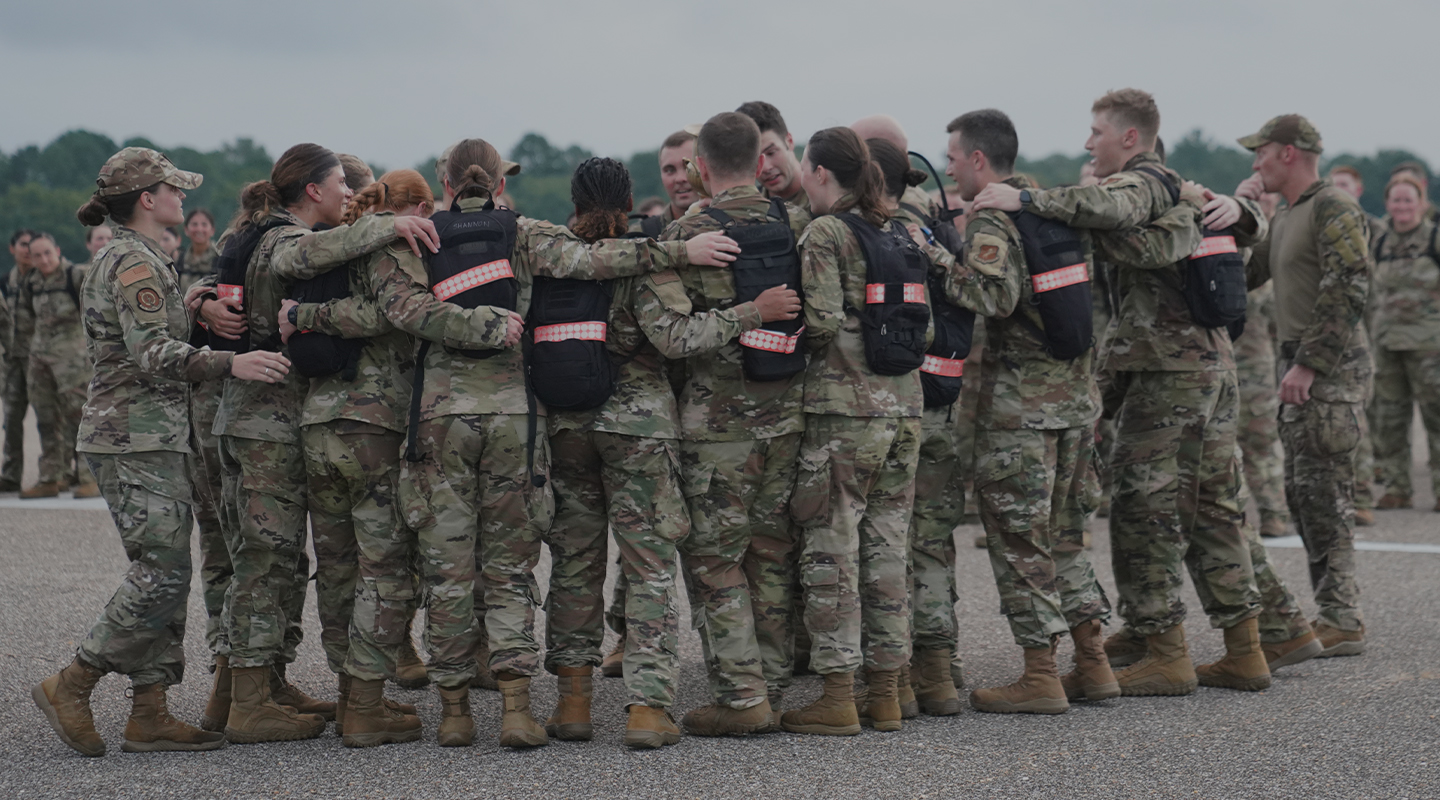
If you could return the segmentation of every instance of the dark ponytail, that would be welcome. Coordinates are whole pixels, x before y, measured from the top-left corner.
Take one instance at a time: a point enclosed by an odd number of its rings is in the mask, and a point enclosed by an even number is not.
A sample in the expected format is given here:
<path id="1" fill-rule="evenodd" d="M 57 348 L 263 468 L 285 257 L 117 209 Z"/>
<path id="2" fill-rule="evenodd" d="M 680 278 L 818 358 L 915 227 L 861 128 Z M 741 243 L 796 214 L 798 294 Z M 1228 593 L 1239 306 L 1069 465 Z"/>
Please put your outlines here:
<path id="1" fill-rule="evenodd" d="M 447 174 L 454 197 L 460 199 L 474 197 L 490 199 L 499 183 L 502 161 L 498 151 L 483 139 L 466 139 L 456 143 L 451 149 L 447 162 Z"/>
<path id="2" fill-rule="evenodd" d="M 632 201 L 632 179 L 624 164 L 612 158 L 590 158 L 578 165 L 572 178 L 571 195 L 575 208 L 576 222 L 570 227 L 577 236 L 588 243 L 602 239 L 622 237 L 628 229 L 627 211 Z"/>
<path id="3" fill-rule="evenodd" d="M 97 192 L 77 210 L 76 217 L 82 225 L 93 227 L 103 224 L 108 217 L 118 224 L 124 225 L 130 222 L 134 215 L 135 206 L 145 192 L 155 193 L 161 184 L 157 183 L 148 187 L 118 195 L 104 196 Z"/>
<path id="4" fill-rule="evenodd" d="M 806 154 L 812 166 L 824 167 L 834 175 L 841 186 L 853 196 L 853 201 L 831 210 L 837 213 L 855 209 L 871 224 L 882 226 L 889 220 L 889 214 L 883 204 L 885 181 L 879 165 L 873 161 L 868 146 L 853 130 L 847 127 L 832 127 L 816 132 L 807 143 Z"/>
<path id="5" fill-rule="evenodd" d="M 883 177 L 886 195 L 897 201 L 902 197 L 907 187 L 922 185 L 929 177 L 927 173 L 911 168 L 908 155 L 888 140 L 873 138 L 865 140 L 870 151 L 872 158 L 879 166 Z"/>
<path id="6" fill-rule="evenodd" d="M 307 185 L 323 183 L 332 171 L 341 165 L 339 158 L 331 151 L 317 144 L 307 143 L 292 146 L 278 159 L 272 169 L 270 180 L 250 183 L 241 190 L 240 207 L 232 223 L 232 227 L 258 224 L 275 211 L 297 205 L 305 194 Z"/>

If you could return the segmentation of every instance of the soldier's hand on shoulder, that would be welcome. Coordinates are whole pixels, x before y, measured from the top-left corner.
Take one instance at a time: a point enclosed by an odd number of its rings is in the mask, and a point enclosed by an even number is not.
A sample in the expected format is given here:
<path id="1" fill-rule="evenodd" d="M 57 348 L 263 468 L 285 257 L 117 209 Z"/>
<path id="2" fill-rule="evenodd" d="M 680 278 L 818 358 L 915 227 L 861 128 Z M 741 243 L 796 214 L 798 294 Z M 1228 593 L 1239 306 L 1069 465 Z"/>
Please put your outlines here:
<path id="1" fill-rule="evenodd" d="M 1203 216 L 1202 225 L 1207 228 L 1219 231 L 1235 225 L 1242 218 L 1243 210 L 1238 201 L 1233 197 L 1216 194 L 1206 188 L 1204 195 L 1205 202 L 1201 209 Z"/>
<path id="2" fill-rule="evenodd" d="M 425 254 L 420 250 L 422 243 L 430 253 L 438 253 L 440 244 L 437 232 L 433 222 L 426 218 L 415 216 L 395 217 L 395 227 L 396 237 L 406 240 L 415 256 L 423 258 Z"/>
<path id="3" fill-rule="evenodd" d="M 727 265 L 735 260 L 740 251 L 739 245 L 723 233 L 716 231 L 701 234 L 686 241 L 686 250 L 689 263 L 693 265 L 718 267 Z"/>
<path id="4" fill-rule="evenodd" d="M 795 319 L 803 307 L 798 294 L 785 283 L 765 290 L 754 301 L 763 322 L 769 322 Z"/>
<path id="5" fill-rule="evenodd" d="M 988 185 L 977 195 L 970 208 L 971 212 L 991 208 L 1003 211 L 1019 211 L 1021 207 L 1020 196 L 1021 190 L 1006 184 L 996 182 Z"/>

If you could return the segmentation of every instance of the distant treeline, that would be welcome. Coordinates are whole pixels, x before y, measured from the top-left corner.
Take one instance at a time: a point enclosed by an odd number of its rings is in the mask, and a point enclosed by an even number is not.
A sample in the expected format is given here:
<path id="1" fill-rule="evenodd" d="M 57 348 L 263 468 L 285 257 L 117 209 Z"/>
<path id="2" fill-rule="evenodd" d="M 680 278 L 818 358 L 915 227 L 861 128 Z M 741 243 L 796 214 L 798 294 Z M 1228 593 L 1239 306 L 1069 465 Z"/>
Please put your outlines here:
<path id="1" fill-rule="evenodd" d="M 163 147 L 141 137 L 118 143 L 103 135 L 77 129 L 63 134 L 43 147 L 28 146 L 11 153 L 0 152 L 0 232 L 31 228 L 53 233 L 67 258 L 79 261 L 88 257 L 83 244 L 85 233 L 73 213 L 93 191 L 95 176 L 105 160 L 123 146 L 147 146 L 165 151 L 180 168 L 205 174 L 204 185 L 188 193 L 186 209 L 209 208 L 222 228 L 234 213 L 239 190 L 246 183 L 267 177 L 274 158 L 264 148 L 244 137 L 209 153 L 182 146 Z M 578 145 L 559 148 L 539 133 L 527 133 L 507 155 L 523 166 L 522 174 L 509 180 L 507 189 L 519 211 L 526 215 L 563 223 L 572 211 L 568 186 L 574 167 L 594 153 Z M 1250 173 L 1251 155 L 1240 148 L 1215 142 L 1196 129 L 1168 146 L 1168 163 L 1185 176 L 1220 192 L 1229 192 Z M 1361 172 L 1368 189 L 1361 203 L 1374 215 L 1384 214 L 1380 193 L 1393 166 L 1405 160 L 1421 160 L 1404 150 L 1383 150 L 1373 156 L 1336 155 L 1321 165 L 1351 164 Z M 1019 158 L 1016 169 L 1035 178 L 1043 187 L 1074 183 L 1087 156 L 1056 154 L 1040 159 Z M 656 150 L 635 153 L 624 160 L 631 171 L 636 199 L 663 195 Z M 415 166 L 434 183 L 434 159 Z M 930 157 L 943 174 L 944 156 L 938 151 Z M 1440 201 L 1439 181 L 1431 190 L 1432 201 Z"/>

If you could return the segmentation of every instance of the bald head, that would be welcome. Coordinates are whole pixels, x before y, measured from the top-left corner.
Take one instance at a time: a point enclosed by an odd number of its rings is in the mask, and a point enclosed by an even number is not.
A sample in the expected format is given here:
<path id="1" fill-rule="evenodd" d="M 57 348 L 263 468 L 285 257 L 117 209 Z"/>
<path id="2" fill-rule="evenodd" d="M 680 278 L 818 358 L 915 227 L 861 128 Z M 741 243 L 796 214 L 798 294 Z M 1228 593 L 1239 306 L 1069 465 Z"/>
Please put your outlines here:
<path id="1" fill-rule="evenodd" d="M 908 151 L 908 140 L 900 124 L 892 117 L 888 115 L 874 115 L 858 120 L 849 127 L 862 139 L 878 138 L 889 142 L 904 152 Z"/>

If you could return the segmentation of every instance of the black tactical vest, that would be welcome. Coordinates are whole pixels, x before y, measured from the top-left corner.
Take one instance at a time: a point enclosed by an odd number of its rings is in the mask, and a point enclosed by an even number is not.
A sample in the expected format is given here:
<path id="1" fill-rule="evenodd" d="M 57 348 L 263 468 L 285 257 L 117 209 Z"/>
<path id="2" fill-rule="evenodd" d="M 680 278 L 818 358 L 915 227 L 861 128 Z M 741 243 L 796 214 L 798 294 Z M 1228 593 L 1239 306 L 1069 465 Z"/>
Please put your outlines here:
<path id="1" fill-rule="evenodd" d="M 851 230 L 859 242 L 866 261 L 865 308 L 855 310 L 862 324 L 862 334 L 867 362 L 872 371 L 880 375 L 902 375 L 918 369 L 924 363 L 930 314 L 925 295 L 928 272 L 928 261 L 900 222 L 892 219 L 884 229 L 875 226 L 857 214 L 845 213 L 837 215 Z"/>
<path id="2" fill-rule="evenodd" d="M 950 406 L 957 400 L 963 385 L 963 365 L 971 350 L 975 315 L 973 311 L 951 303 L 946 299 L 942 275 L 932 270 L 928 278 L 931 307 L 935 331 L 933 341 L 920 368 L 925 408 L 938 408 Z M 902 207 L 924 222 L 935 244 L 959 257 L 963 249 L 963 238 L 951 222 L 933 220 L 924 210 L 907 203 L 900 203 Z"/>
<path id="3" fill-rule="evenodd" d="M 606 348 L 607 329 L 612 289 L 610 281 L 559 279 L 535 276 L 527 328 L 532 339 L 529 360 L 529 375 L 535 395 L 550 408 L 574 411 L 593 409 L 604 404 L 614 391 L 616 369 Z"/>
<path id="4" fill-rule="evenodd" d="M 784 284 L 800 293 L 801 281 L 800 260 L 784 201 L 772 197 L 765 221 L 741 221 L 714 207 L 706 208 L 705 213 L 720 224 L 724 232 L 740 246 L 741 252 L 731 266 L 738 303 L 751 302 L 767 290 Z M 803 318 L 763 323 L 766 327 L 745 332 L 738 338 L 742 348 L 742 367 L 747 379 L 757 381 L 775 381 L 791 378 L 805 369 Z"/>
<path id="5" fill-rule="evenodd" d="M 1031 330 L 1043 341 L 1047 355 L 1060 360 L 1072 360 L 1093 347 L 1093 312 L 1088 263 L 1080 236 L 1067 225 L 1024 211 L 1010 215 L 1019 231 L 1032 289 L 1031 302 L 1040 320 L 1038 328 L 1023 311 L 1014 316 Z"/>
<path id="6" fill-rule="evenodd" d="M 516 240 L 518 214 L 508 209 L 498 208 L 488 201 L 481 211 L 461 212 L 457 202 L 450 210 L 438 212 L 431 217 L 440 239 L 440 251 L 429 256 L 427 261 L 433 295 L 438 299 L 466 308 L 490 306 L 516 310 L 518 305 L 519 282 L 515 279 L 510 260 Z M 480 350 L 461 350 L 446 347 L 449 351 L 473 358 L 488 358 L 504 351 L 498 349 Z"/>
<path id="7" fill-rule="evenodd" d="M 288 344 L 289 356 L 298 373 L 308 378 L 323 377 L 339 373 L 346 380 L 353 381 L 356 377 L 359 357 L 368 343 L 368 339 L 349 339 L 316 331 L 299 331 L 291 335 Z M 350 282 L 352 266 L 342 265 L 315 277 L 297 282 L 293 288 L 291 298 L 301 303 L 320 303 L 351 297 Z"/>
<path id="8" fill-rule="evenodd" d="M 223 250 L 215 261 L 215 272 L 217 276 L 216 294 L 222 299 L 232 298 L 244 305 L 248 267 L 255 250 L 266 233 L 276 228 L 294 224 L 285 220 L 271 217 L 262 224 L 248 226 L 229 237 Z M 211 332 L 209 336 L 209 345 L 212 350 L 221 350 L 245 353 L 253 349 L 249 329 L 237 339 L 226 339 Z M 276 341 L 263 343 L 272 345 L 263 349 L 278 349 L 278 335 L 270 337 Z"/>

